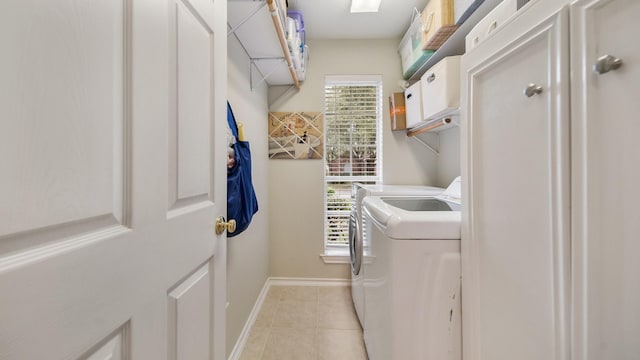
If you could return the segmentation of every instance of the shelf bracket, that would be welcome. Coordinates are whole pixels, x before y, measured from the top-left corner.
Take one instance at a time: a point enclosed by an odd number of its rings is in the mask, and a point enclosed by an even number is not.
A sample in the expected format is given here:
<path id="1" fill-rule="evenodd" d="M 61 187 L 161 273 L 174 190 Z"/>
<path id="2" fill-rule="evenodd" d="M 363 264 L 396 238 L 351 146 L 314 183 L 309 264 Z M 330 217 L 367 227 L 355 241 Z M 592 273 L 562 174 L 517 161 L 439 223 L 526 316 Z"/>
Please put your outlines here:
<path id="1" fill-rule="evenodd" d="M 259 7 L 253 11 L 238 24 L 234 27 L 230 29 L 227 35 L 228 36 L 235 34 L 236 31 L 249 20 L 265 7 L 267 6 L 266 2 Z M 228 23 L 229 27 L 232 27 L 229 25 Z"/>
<path id="2" fill-rule="evenodd" d="M 268 73 L 264 74 L 260 71 L 255 62 L 255 60 L 280 60 L 282 63 L 287 61 L 283 58 L 277 57 L 275 58 L 254 58 L 250 59 L 250 75 L 251 91 L 253 91 L 253 88 L 258 86 L 261 84 L 278 69 L 278 65 L 273 66 Z M 254 66 L 260 74 L 261 80 L 254 86 L 253 74 L 253 70 Z"/>
<path id="3" fill-rule="evenodd" d="M 435 149 L 430 145 L 425 142 L 421 139 L 415 136 L 411 137 L 431 151 L 437 156 L 439 156 L 439 151 Z M 439 139 L 439 134 L 438 137 Z"/>

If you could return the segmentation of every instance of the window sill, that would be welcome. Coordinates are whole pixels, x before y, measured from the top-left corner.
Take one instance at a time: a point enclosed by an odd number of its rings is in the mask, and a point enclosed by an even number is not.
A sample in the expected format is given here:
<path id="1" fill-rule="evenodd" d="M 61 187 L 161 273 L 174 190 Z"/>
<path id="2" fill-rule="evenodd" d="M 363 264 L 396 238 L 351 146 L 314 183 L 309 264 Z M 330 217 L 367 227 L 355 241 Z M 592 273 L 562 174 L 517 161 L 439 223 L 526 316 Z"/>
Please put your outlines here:
<path id="1" fill-rule="evenodd" d="M 347 248 L 344 250 L 325 250 L 325 253 L 319 255 L 325 264 L 350 264 L 350 256 Z"/>

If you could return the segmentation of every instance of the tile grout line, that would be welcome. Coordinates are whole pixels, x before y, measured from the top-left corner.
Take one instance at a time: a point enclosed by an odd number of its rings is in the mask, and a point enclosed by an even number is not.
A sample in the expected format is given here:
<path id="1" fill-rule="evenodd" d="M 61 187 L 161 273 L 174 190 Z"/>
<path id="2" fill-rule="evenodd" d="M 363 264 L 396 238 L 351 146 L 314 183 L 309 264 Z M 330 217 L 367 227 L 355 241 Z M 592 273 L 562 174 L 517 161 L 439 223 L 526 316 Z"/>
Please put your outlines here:
<path id="1" fill-rule="evenodd" d="M 316 351 L 315 355 L 317 360 L 321 359 L 320 358 L 320 346 L 319 342 L 320 338 L 319 330 L 320 314 L 320 292 L 318 288 L 316 291 L 316 305 L 315 338 L 315 343 Z"/>
<path id="2" fill-rule="evenodd" d="M 362 332 L 357 329 L 339 329 L 334 326 L 329 326 L 325 328 L 321 328 L 321 308 L 323 304 L 346 305 L 342 295 L 333 293 L 328 293 L 324 292 L 322 297 L 320 287 L 316 287 L 312 290 L 312 294 L 304 291 L 277 291 L 277 296 L 274 300 L 276 305 L 275 310 L 270 317 L 266 325 L 267 336 L 264 343 L 262 343 L 258 357 L 261 360 L 265 360 L 266 351 L 268 344 L 273 340 L 274 332 L 274 325 L 279 312 L 283 313 L 287 313 L 285 306 L 286 301 L 297 301 L 304 302 L 310 295 L 314 297 L 315 317 L 313 324 L 313 345 L 315 348 L 315 356 L 308 360 L 321 360 L 321 354 L 320 344 L 321 330 L 352 330 L 359 333 L 362 337 Z M 262 311 L 264 306 L 266 302 L 260 305 Z M 293 285 L 292 288 L 299 288 L 300 286 Z M 250 331 L 254 330 L 255 326 L 254 324 Z M 293 325 L 292 329 L 297 328 Z M 269 292 L 273 289 L 272 287 Z"/>
<path id="3" fill-rule="evenodd" d="M 261 346 L 261 350 L 259 355 L 259 359 L 261 360 L 263 359 L 266 348 L 267 345 L 272 334 L 271 332 L 271 328 L 270 327 L 266 329 L 268 329 L 268 333 L 267 338 L 263 345 Z"/>

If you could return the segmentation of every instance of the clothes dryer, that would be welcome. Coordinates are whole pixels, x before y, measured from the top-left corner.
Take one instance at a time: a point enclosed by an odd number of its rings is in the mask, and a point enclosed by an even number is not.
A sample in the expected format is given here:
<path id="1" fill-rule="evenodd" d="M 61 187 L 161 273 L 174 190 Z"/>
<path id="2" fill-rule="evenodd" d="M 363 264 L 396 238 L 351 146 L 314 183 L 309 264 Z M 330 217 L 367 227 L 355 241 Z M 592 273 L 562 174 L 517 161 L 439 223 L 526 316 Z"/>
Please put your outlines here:
<path id="1" fill-rule="evenodd" d="M 369 196 L 363 200 L 364 224 L 363 232 L 369 234 L 368 260 L 363 263 L 364 314 L 364 340 L 370 360 L 407 359 L 440 360 L 461 360 L 460 251 L 460 182 L 458 177 L 445 192 L 435 197 L 413 196 Z"/>
<path id="2" fill-rule="evenodd" d="M 437 187 L 410 185 L 382 185 L 364 184 L 356 183 L 353 188 L 354 204 L 350 215 L 349 232 L 349 240 L 352 286 L 352 297 L 354 305 L 359 320 L 364 329 L 364 289 L 363 285 L 364 279 L 363 263 L 369 261 L 368 254 L 368 243 L 367 234 L 363 227 L 362 200 L 368 196 L 412 196 L 416 195 L 429 196 L 435 196 L 443 193 L 444 189 Z"/>

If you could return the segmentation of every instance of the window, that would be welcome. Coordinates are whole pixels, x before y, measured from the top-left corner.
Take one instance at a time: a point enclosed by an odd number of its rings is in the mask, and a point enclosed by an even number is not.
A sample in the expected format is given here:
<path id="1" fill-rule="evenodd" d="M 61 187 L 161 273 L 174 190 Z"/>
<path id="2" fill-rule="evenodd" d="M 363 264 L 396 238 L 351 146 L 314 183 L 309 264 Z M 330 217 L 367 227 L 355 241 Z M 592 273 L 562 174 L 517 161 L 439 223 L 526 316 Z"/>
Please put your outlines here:
<path id="1" fill-rule="evenodd" d="M 353 202 L 352 193 L 353 182 L 374 183 L 381 181 L 381 168 L 382 140 L 381 133 L 382 111 L 382 82 L 380 76 L 327 76 L 325 83 L 325 108 L 324 112 L 325 126 L 325 164 L 325 254 L 348 254 L 348 234 L 350 210 Z"/>

